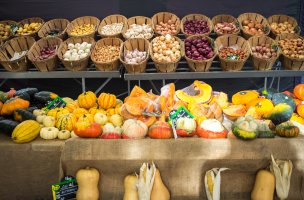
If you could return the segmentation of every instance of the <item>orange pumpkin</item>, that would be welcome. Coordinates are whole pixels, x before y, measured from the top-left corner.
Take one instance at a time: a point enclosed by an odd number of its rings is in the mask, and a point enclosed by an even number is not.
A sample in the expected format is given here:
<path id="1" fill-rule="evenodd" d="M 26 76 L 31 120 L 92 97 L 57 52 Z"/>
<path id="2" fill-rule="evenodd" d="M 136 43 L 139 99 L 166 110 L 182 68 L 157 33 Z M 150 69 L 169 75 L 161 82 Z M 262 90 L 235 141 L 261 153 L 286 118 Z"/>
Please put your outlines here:
<path id="1" fill-rule="evenodd" d="M 71 114 L 75 109 L 79 108 L 78 103 L 74 101 L 73 102 L 67 103 L 65 107 L 65 109 L 69 111 Z"/>
<path id="2" fill-rule="evenodd" d="M 237 93 L 232 96 L 232 103 L 236 105 L 240 104 L 244 105 L 258 98 L 259 97 L 259 93 L 257 91 L 253 90 L 244 90 L 246 91 L 241 91 Z"/>
<path id="3" fill-rule="evenodd" d="M 264 117 L 268 116 L 272 110 L 273 110 L 274 106 L 271 100 L 264 98 L 258 98 L 248 103 L 246 106 L 248 110 L 253 107 L 255 108 L 255 110 L 259 116 Z"/>
<path id="4" fill-rule="evenodd" d="M 140 139 L 145 137 L 148 131 L 148 127 L 141 121 L 133 119 L 129 119 L 125 121 L 122 127 L 122 135 L 123 139 Z"/>
<path id="5" fill-rule="evenodd" d="M 78 122 L 90 122 L 90 123 L 94 122 L 94 115 L 90 114 L 85 114 L 81 115 L 78 119 Z"/>
<path id="6" fill-rule="evenodd" d="M 296 106 L 302 103 L 302 100 L 295 98 L 293 99 L 296 105 Z"/>
<path id="7" fill-rule="evenodd" d="M 96 93 L 94 93 L 90 91 L 86 92 L 85 92 L 79 95 L 77 100 L 78 102 L 79 107 L 87 109 L 89 109 L 95 106 L 97 98 L 95 94 Z"/>
<path id="8" fill-rule="evenodd" d="M 304 104 L 299 104 L 296 109 L 297 109 L 297 113 L 302 117 L 304 118 Z"/>
<path id="9" fill-rule="evenodd" d="M 90 114 L 94 115 L 100 111 L 97 107 L 92 107 L 94 108 L 90 108 L 89 111 Z"/>
<path id="10" fill-rule="evenodd" d="M 74 130 L 74 132 L 77 136 L 87 138 L 95 138 L 99 137 L 102 133 L 102 131 L 101 126 L 97 123 L 81 122 L 77 122 L 73 130 Z"/>
<path id="11" fill-rule="evenodd" d="M 157 139 L 168 139 L 172 138 L 173 134 L 173 131 L 171 125 L 165 121 L 165 117 L 166 116 L 162 115 L 161 119 L 157 121 L 151 126 L 150 126 L 148 134 L 150 138 Z"/>
<path id="12" fill-rule="evenodd" d="M 99 97 L 98 98 L 98 103 L 100 108 L 107 109 L 114 107 L 115 107 L 116 103 L 116 96 L 112 94 L 105 93 L 101 93 Z"/>
<path id="13" fill-rule="evenodd" d="M 29 101 L 24 100 L 20 98 L 12 98 L 8 100 L 3 104 L 1 111 L 1 115 L 9 115 L 13 114 L 13 112 L 17 109 L 25 109 L 29 107 L 30 103 Z"/>
<path id="14" fill-rule="evenodd" d="M 303 101 L 304 99 L 304 84 L 298 84 L 294 89 L 293 93 L 294 93 L 295 96 L 299 99 Z"/>
<path id="15" fill-rule="evenodd" d="M 78 119 L 81 115 L 85 114 L 89 114 L 89 113 L 86 109 L 82 108 L 78 108 L 73 111 L 73 115 Z"/>

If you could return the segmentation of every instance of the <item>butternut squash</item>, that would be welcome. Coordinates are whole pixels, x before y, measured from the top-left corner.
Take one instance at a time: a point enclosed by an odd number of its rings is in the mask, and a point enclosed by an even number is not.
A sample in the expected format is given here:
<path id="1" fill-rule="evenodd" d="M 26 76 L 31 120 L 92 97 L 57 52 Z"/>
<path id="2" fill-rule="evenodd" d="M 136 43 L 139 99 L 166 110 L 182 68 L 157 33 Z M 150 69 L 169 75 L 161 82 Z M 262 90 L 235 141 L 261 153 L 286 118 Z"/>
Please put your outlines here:
<path id="1" fill-rule="evenodd" d="M 78 170 L 76 174 L 76 178 L 78 183 L 78 190 L 76 194 L 76 199 L 79 200 L 98 200 L 99 198 L 99 193 L 98 184 L 100 175 L 98 170 L 94 168 L 86 167 L 88 168 Z"/>
<path id="2" fill-rule="evenodd" d="M 275 176 L 270 172 L 266 170 L 261 170 L 257 173 L 255 182 L 254 187 L 251 193 L 251 200 L 273 200 L 273 197 L 275 189 Z"/>
<path id="3" fill-rule="evenodd" d="M 150 200 L 170 200 L 170 194 L 168 190 L 164 184 L 161 178 L 161 177 L 160 173 L 158 169 L 156 169 L 154 182 L 151 194 L 151 196 Z"/>
<path id="4" fill-rule="evenodd" d="M 124 195 L 123 200 L 137 200 L 139 199 L 136 185 L 137 183 L 137 177 L 134 173 L 134 175 L 129 175 L 125 177 L 124 182 L 124 187 L 125 191 Z"/>

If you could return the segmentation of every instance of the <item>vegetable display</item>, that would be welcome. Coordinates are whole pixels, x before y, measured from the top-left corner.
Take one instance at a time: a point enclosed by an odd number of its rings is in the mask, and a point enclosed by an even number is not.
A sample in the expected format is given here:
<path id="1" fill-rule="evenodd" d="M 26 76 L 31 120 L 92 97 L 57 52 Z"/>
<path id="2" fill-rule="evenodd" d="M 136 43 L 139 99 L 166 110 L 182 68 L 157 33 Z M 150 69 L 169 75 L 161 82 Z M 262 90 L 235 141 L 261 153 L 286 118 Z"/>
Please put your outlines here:
<path id="1" fill-rule="evenodd" d="M 246 54 L 242 49 L 238 48 L 226 47 L 222 47 L 224 48 L 219 49 L 219 56 L 224 59 L 231 60 L 242 60 L 246 58 Z"/>
<path id="2" fill-rule="evenodd" d="M 35 57 L 35 60 L 42 60 L 47 59 L 55 55 L 56 55 L 57 46 L 48 46 L 50 47 L 45 47 L 41 49 L 40 54 L 39 56 Z"/>
<path id="3" fill-rule="evenodd" d="M 236 25 L 236 24 L 232 22 L 228 23 L 230 22 L 221 22 L 223 23 L 218 23 L 214 25 L 214 28 L 215 32 L 216 32 L 220 34 L 231 34 L 236 33 L 239 29 Z"/>
<path id="4" fill-rule="evenodd" d="M 25 35 L 28 35 L 33 33 L 40 29 L 40 28 L 42 25 L 42 23 L 38 23 L 40 22 L 36 23 L 25 24 L 22 26 L 20 26 L 16 32 L 17 37 L 18 36 L 23 35 L 21 36 Z"/>
<path id="5" fill-rule="evenodd" d="M 277 34 L 290 33 L 295 33 L 295 28 L 292 24 L 287 21 L 283 22 L 279 22 L 281 23 L 274 22 L 270 24 L 270 26 L 272 30 L 273 31 Z"/>
<path id="6" fill-rule="evenodd" d="M 135 24 L 131 24 L 130 27 L 125 33 L 126 38 L 143 38 L 148 39 L 152 37 L 153 35 L 153 30 L 151 26 L 147 24 L 141 24 L 143 25 Z"/>
<path id="7" fill-rule="evenodd" d="M 69 61 L 76 61 L 82 59 L 86 57 L 90 54 L 90 51 L 92 44 L 86 43 L 88 42 L 84 42 L 82 43 L 78 43 L 74 44 L 70 43 L 68 45 L 68 49 L 64 54 L 63 56 L 64 60 Z"/>
<path id="8" fill-rule="evenodd" d="M 94 59 L 98 62 L 108 62 L 113 61 L 119 57 L 120 47 L 118 46 L 113 45 L 109 45 L 107 46 L 97 46 L 93 55 Z"/>
<path id="9" fill-rule="evenodd" d="M 174 37 L 168 34 L 167 35 L 154 38 L 152 42 L 152 50 L 153 56 L 157 61 L 162 62 L 175 62 L 179 60 L 181 56 L 181 46 L 178 40 Z"/>
<path id="10" fill-rule="evenodd" d="M 299 39 L 285 39 L 281 40 L 278 42 L 280 47 L 281 47 L 283 54 L 289 57 L 299 59 L 304 59 L 304 40 L 301 38 L 297 38 Z"/>
<path id="11" fill-rule="evenodd" d="M 85 24 L 81 25 L 75 26 L 71 32 L 71 35 L 74 36 L 78 36 L 87 35 L 93 33 L 95 30 L 95 26 L 92 24 Z"/>
<path id="12" fill-rule="evenodd" d="M 186 34 L 192 35 L 208 33 L 210 30 L 210 28 L 208 26 L 208 22 L 205 20 L 199 20 L 193 19 L 195 20 L 186 20 L 184 23 L 184 30 Z"/>
<path id="13" fill-rule="evenodd" d="M 159 34 L 164 35 L 168 34 L 175 35 L 177 32 L 177 28 L 174 22 L 170 19 L 166 22 L 160 22 L 160 23 L 155 25 L 155 30 L 156 30 L 155 32 Z"/>
<path id="14" fill-rule="evenodd" d="M 211 44 L 206 38 L 201 38 L 196 39 L 192 38 L 187 38 L 185 41 L 185 48 L 186 56 L 191 59 L 196 60 L 205 60 L 209 59 L 213 57 L 215 53 Z"/>
<path id="15" fill-rule="evenodd" d="M 11 31 L 11 27 L 10 25 L 0 24 L 0 38 L 1 40 L 5 40 L 8 39 L 11 34 L 12 30 Z"/>
<path id="16" fill-rule="evenodd" d="M 252 35 L 259 35 L 264 34 L 265 30 L 264 32 L 265 27 L 260 23 L 254 20 L 243 20 L 242 23 L 243 27 L 245 32 L 247 32 Z"/>
<path id="17" fill-rule="evenodd" d="M 131 64 L 138 64 L 144 61 L 145 59 L 146 61 L 147 56 L 147 52 L 143 51 L 140 51 L 137 49 L 130 51 L 129 50 L 125 51 L 124 59 L 126 63 Z"/>
<path id="18" fill-rule="evenodd" d="M 104 35 L 115 35 L 121 33 L 123 28 L 123 23 L 111 23 L 113 24 L 108 24 L 102 27 L 101 32 Z"/>
<path id="19" fill-rule="evenodd" d="M 277 54 L 275 49 L 273 48 L 268 44 L 261 44 L 263 45 L 258 45 L 254 47 L 252 47 L 252 49 L 253 55 L 259 58 L 266 59 L 268 59 L 272 57 L 277 57 Z"/>

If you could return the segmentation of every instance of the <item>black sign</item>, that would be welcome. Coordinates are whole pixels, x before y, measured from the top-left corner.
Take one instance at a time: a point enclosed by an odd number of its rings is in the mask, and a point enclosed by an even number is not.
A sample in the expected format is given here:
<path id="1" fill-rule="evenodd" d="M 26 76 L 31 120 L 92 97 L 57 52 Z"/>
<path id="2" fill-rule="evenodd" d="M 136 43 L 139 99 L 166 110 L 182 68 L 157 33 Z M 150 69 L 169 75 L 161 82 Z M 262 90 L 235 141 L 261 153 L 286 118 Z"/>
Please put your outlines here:
<path id="1" fill-rule="evenodd" d="M 62 182 L 55 184 L 52 185 L 53 200 L 65 200 L 72 199 L 76 198 L 76 193 L 78 189 L 78 187 L 77 182 L 75 178 L 71 176 L 66 176 L 61 180 Z"/>
<path id="2" fill-rule="evenodd" d="M 48 110 L 56 108 L 65 107 L 66 103 L 61 97 L 57 96 L 54 100 L 47 105 L 47 109 L 50 109 Z"/>

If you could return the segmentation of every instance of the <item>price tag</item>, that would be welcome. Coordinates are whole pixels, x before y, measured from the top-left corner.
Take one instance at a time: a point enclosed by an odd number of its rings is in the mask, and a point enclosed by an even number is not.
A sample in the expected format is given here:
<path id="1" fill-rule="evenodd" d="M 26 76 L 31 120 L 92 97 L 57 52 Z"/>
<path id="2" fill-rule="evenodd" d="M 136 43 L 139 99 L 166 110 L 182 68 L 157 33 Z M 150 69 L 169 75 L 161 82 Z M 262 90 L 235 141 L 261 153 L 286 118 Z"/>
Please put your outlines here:
<path id="1" fill-rule="evenodd" d="M 65 107 L 66 103 L 61 97 L 57 96 L 54 100 L 47 104 L 47 109 L 52 109 L 56 108 Z"/>
<path id="2" fill-rule="evenodd" d="M 71 176 L 66 176 L 61 180 L 62 182 L 55 184 L 52 185 L 52 188 L 53 200 L 62 200 L 75 199 L 76 197 L 76 193 L 78 189 L 78 187 L 77 182 L 75 178 Z"/>
<path id="3" fill-rule="evenodd" d="M 173 131 L 175 140 L 176 139 L 177 139 L 176 127 L 176 123 L 179 118 L 185 117 L 190 118 L 194 118 L 194 117 L 185 107 L 181 106 L 178 110 L 172 110 L 169 114 L 169 123 L 171 124 Z"/>

